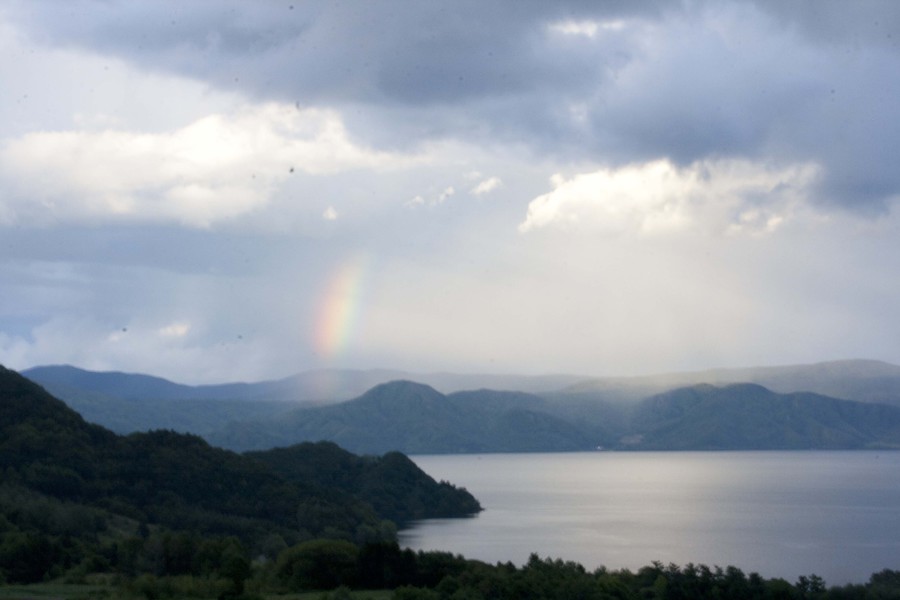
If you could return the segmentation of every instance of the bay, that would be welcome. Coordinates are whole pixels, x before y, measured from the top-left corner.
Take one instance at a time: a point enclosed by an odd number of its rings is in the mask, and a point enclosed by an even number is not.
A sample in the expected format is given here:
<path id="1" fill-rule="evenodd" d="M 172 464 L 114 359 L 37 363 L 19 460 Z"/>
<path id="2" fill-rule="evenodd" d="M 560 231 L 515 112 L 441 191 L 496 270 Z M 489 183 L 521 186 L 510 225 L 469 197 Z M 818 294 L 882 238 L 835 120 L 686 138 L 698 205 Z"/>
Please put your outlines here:
<path id="1" fill-rule="evenodd" d="M 637 569 L 654 561 L 679 564 L 732 565 L 748 572 L 795 581 L 801 575 L 819 574 L 830 585 L 865 582 L 872 573 L 887 568 L 900 570 L 900 452 L 783 452 L 684 452 L 513 454 L 416 456 L 412 459 L 432 477 L 465 487 L 479 499 L 486 510 L 471 519 L 425 519 L 400 532 L 400 544 L 415 550 L 444 550 L 492 563 L 510 561 L 521 566 L 531 554 L 579 562 L 588 568 Z"/>

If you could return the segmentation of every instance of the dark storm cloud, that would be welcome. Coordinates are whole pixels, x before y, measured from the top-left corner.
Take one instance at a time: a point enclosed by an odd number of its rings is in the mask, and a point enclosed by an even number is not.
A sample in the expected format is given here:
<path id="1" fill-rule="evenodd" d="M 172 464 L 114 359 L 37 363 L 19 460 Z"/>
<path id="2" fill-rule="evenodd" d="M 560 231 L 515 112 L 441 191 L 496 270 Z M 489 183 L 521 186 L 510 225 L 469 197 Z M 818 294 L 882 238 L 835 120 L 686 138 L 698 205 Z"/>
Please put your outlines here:
<path id="1" fill-rule="evenodd" d="M 116 54 L 145 67 L 176 72 L 257 97 L 307 104 L 357 105 L 368 109 L 366 119 L 378 119 L 378 111 L 410 110 L 413 120 L 404 133 L 455 135 L 461 126 L 465 131 L 516 129 L 520 138 L 527 123 L 553 131 L 557 102 L 587 98 L 606 79 L 611 62 L 621 62 L 625 48 L 609 48 L 607 53 L 573 51 L 572 44 L 548 43 L 547 25 L 560 20 L 642 18 L 659 14 L 652 2 L 565 3 L 497 2 L 421 3 L 412 2 L 336 3 L 297 2 L 241 3 L 206 2 L 178 3 L 120 3 L 72 2 L 64 9 L 49 5 L 37 12 L 32 5 L 18 15 L 40 41 L 76 46 Z M 455 105 L 461 112 L 439 117 L 430 108 L 442 111 Z"/>
<path id="2" fill-rule="evenodd" d="M 7 92 L 0 104 L 0 361 L 19 368 L 57 362 L 153 373 L 195 383 L 280 376 L 315 366 L 529 372 L 629 373 L 863 356 L 897 360 L 896 283 L 899 172 L 893 163 L 900 135 L 900 69 L 895 31 L 900 4 L 879 2 L 686 1 L 634 2 L 416 1 L 292 2 L 71 0 L 61 4 L 11 0 L 0 4 L 0 73 Z"/>
<path id="3" fill-rule="evenodd" d="M 537 154 L 617 166 L 665 157 L 680 165 L 711 158 L 763 158 L 789 163 L 816 163 L 823 167 L 817 201 L 878 213 L 900 190 L 900 173 L 889 163 L 900 139 L 898 94 L 900 5 L 892 2 L 734 2 L 730 3 L 578 2 L 348 2 L 279 2 L 106 3 L 74 2 L 12 12 L 38 39 L 116 54 L 147 68 L 178 73 L 262 99 L 340 107 L 353 134 L 383 147 L 403 147 L 438 138 L 456 138 L 478 143 L 524 143 Z M 561 23 L 614 25 L 589 35 L 565 35 L 550 26 Z"/>
<path id="4" fill-rule="evenodd" d="M 136 62 L 212 80 L 219 85 L 301 101 L 370 101 L 397 100 L 413 104 L 443 104 L 491 94 L 516 94 L 541 85 L 560 68 L 566 68 L 542 48 L 539 38 L 543 25 L 556 20 L 590 18 L 608 19 L 652 13 L 652 3 L 604 3 L 589 9 L 579 3 L 488 2 L 420 3 L 403 1 L 366 3 L 282 2 L 103 3 L 82 1 L 67 3 L 65 9 L 49 4 L 39 13 L 32 6 L 18 14 L 41 41 L 72 44 L 120 54 Z M 565 80 L 572 85 L 579 69 L 571 68 Z"/>
<path id="5" fill-rule="evenodd" d="M 821 59 L 816 75 L 819 84 L 813 94 L 817 100 L 793 122 L 783 124 L 788 137 L 794 137 L 796 144 L 827 165 L 820 190 L 823 200 L 868 212 L 881 213 L 886 208 L 885 201 L 900 196 L 900 174 L 891 164 L 900 144 L 900 76 L 900 4 L 891 0 L 875 0 L 853 3 L 830 0 L 818 2 L 761 0 L 756 3 L 786 30 L 801 37 Z"/>
<path id="6" fill-rule="evenodd" d="M 842 0 L 821 0 L 814 2 L 802 0 L 755 0 L 755 4 L 767 12 L 771 13 L 778 21 L 823 45 L 842 45 L 853 44 L 862 45 L 881 44 L 897 48 L 900 32 L 900 5 L 893 0 L 867 0 L 863 2 L 848 3 Z"/>

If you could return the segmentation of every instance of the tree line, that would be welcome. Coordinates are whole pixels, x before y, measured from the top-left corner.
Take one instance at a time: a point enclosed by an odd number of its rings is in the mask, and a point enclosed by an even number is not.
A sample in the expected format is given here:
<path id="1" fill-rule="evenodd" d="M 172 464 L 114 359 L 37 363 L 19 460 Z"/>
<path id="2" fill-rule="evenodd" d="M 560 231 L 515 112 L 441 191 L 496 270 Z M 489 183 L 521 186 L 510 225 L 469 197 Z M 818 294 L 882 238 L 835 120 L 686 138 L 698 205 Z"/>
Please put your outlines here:
<path id="1" fill-rule="evenodd" d="M 479 503 L 465 490 L 429 478 L 400 452 L 359 458 L 330 443 L 305 444 L 273 451 L 242 455 L 212 447 L 198 437 L 162 431 L 120 436 L 87 422 L 39 387 L 0 366 L 0 584 L 106 581 L 112 597 L 175 598 L 258 598 L 270 594 L 316 590 L 391 590 L 397 600 L 534 599 L 687 599 L 691 598 L 778 599 L 900 598 L 900 572 L 878 572 L 865 584 L 831 587 L 813 574 L 793 582 L 745 574 L 738 569 L 653 564 L 636 571 L 587 570 L 579 564 L 534 556 L 524 565 L 488 564 L 443 552 L 414 552 L 396 543 L 396 525 L 417 518 L 461 516 L 480 511 Z"/>

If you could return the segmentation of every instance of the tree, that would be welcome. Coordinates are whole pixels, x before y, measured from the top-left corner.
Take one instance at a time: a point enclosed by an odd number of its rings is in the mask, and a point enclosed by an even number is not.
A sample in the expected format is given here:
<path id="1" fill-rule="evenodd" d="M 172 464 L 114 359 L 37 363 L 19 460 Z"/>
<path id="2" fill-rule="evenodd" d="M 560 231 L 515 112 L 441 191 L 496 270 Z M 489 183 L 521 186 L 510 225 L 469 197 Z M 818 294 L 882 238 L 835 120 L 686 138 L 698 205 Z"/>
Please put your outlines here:
<path id="1" fill-rule="evenodd" d="M 220 575 L 229 581 L 232 587 L 229 595 L 238 596 L 243 595 L 245 581 L 249 578 L 252 572 L 251 564 L 247 559 L 243 550 L 236 544 L 229 544 L 224 551 L 222 558 L 222 565 L 220 569 Z"/>
<path id="2" fill-rule="evenodd" d="M 332 589 L 341 585 L 350 585 L 354 583 L 358 553 L 358 548 L 352 543 L 339 540 L 327 540 L 319 539 L 301 543 L 286 550 L 279 556 L 276 566 L 276 577 L 291 590 L 313 590 Z"/>
<path id="3" fill-rule="evenodd" d="M 802 599 L 815 599 L 823 597 L 826 590 L 825 581 L 817 575 L 813 574 L 808 577 L 804 576 L 800 576 L 796 585 L 798 591 Z"/>
<path id="4" fill-rule="evenodd" d="M 50 570 L 57 562 L 60 557 L 60 549 L 58 543 L 54 543 L 48 536 L 42 534 L 14 532 L 5 534 L 0 549 L 0 569 L 5 575 L 5 579 L 11 583 L 34 583 L 43 580 Z"/>

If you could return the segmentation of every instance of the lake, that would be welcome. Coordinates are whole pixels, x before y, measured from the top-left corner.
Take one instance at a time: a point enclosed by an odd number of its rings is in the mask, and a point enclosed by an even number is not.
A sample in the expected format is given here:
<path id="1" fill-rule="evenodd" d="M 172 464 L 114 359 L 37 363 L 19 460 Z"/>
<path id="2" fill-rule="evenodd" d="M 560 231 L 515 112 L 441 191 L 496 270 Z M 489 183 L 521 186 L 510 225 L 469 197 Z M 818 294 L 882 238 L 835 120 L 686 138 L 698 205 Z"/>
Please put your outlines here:
<path id="1" fill-rule="evenodd" d="M 900 452 L 683 452 L 515 454 L 416 456 L 412 459 L 432 477 L 465 487 L 478 498 L 486 510 L 472 519 L 429 519 L 400 532 L 400 544 L 418 550 L 444 550 L 485 561 L 523 564 L 531 554 L 577 561 L 591 570 L 598 567 L 637 569 L 654 561 L 680 564 L 733 565 L 745 571 L 795 582 L 800 575 L 818 574 L 830 585 L 866 582 L 870 574 L 885 568 L 900 570 Z"/>

